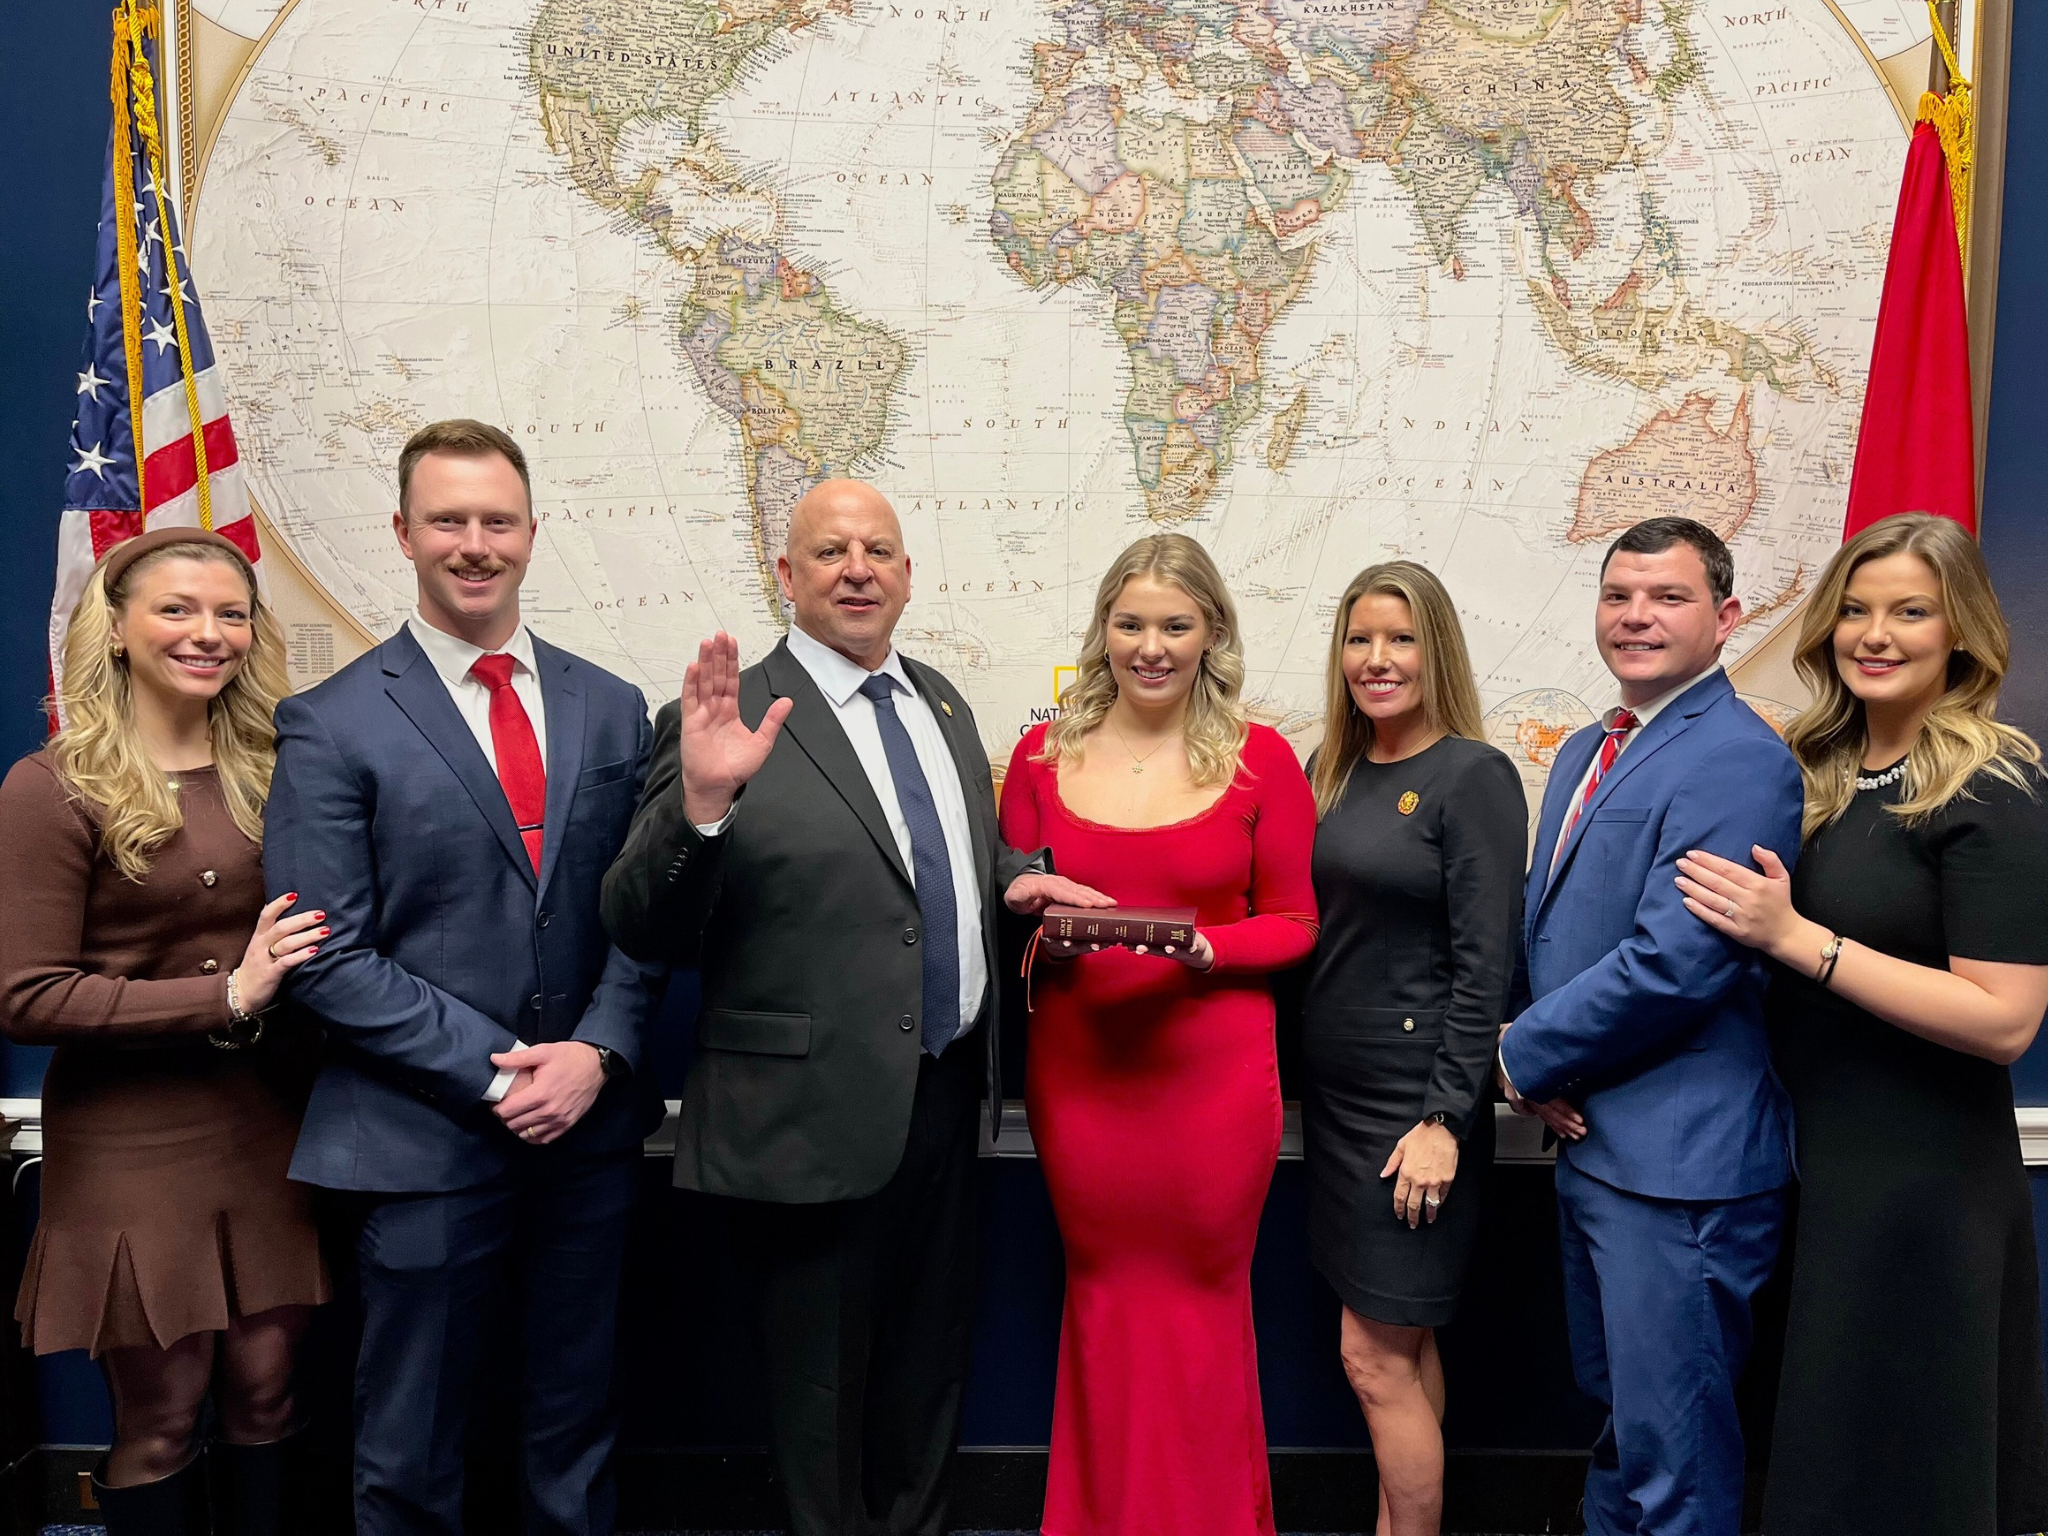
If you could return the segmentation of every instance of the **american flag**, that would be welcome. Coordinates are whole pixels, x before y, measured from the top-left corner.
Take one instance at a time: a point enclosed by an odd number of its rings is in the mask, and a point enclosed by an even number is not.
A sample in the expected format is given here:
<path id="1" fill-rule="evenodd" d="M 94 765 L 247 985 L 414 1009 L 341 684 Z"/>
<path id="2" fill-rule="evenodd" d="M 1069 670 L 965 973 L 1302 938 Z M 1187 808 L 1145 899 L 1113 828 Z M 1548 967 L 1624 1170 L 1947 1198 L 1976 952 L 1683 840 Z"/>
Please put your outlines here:
<path id="1" fill-rule="evenodd" d="M 70 617 L 98 558 L 116 543 L 150 529 L 172 526 L 208 527 L 237 543 L 254 562 L 260 559 L 256 527 L 226 406 L 226 391 L 193 287 L 175 215 L 156 112 L 157 48 L 161 13 L 137 0 L 127 0 L 114 11 L 113 108 L 93 282 L 86 306 L 87 329 L 60 526 L 49 642 L 53 692 L 61 689 L 64 643 Z"/>

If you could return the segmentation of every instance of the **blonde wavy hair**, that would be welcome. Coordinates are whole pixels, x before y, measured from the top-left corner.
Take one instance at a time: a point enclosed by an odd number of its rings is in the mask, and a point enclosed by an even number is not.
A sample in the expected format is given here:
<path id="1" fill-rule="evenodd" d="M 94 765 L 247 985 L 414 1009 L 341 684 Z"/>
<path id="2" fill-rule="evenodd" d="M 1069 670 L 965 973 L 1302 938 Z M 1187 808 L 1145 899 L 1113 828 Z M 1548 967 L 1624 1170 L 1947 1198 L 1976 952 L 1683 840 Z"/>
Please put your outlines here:
<path id="1" fill-rule="evenodd" d="M 1967 796 L 1971 778 L 1982 770 L 2032 792 L 2022 765 L 2039 765 L 2041 750 L 2029 736 L 1995 719 L 1997 697 L 2010 657 L 2010 633 L 1976 542 L 1957 522 L 1925 513 L 1907 513 L 1880 520 L 1844 544 L 1824 570 L 1801 623 L 1794 664 L 1814 697 L 1785 734 L 1802 770 L 1806 798 L 1802 834 L 1807 839 L 1842 815 L 1852 801 L 1868 738 L 1864 707 L 1840 675 L 1834 652 L 1834 636 L 1849 583 L 1861 565 L 1897 554 L 1913 554 L 1925 562 L 1935 575 L 1954 650 L 1949 658 L 1946 691 L 1923 723 L 1905 764 L 1905 798 L 1887 809 L 1906 823 L 1920 822 L 1959 796 Z"/>
<path id="2" fill-rule="evenodd" d="M 1144 576 L 1179 588 L 1193 600 L 1208 626 L 1208 645 L 1189 696 L 1183 734 L 1192 781 L 1201 786 L 1229 783 L 1238 771 L 1249 728 L 1239 701 L 1245 674 L 1236 610 L 1223 578 L 1206 550 L 1191 537 L 1168 533 L 1140 538 L 1115 560 L 1099 584 L 1091 620 L 1083 638 L 1076 681 L 1059 695 L 1061 713 L 1048 729 L 1038 761 L 1078 764 L 1084 756 L 1086 741 L 1104 722 L 1119 693 L 1107 652 L 1107 625 L 1116 600 L 1130 581 Z"/>
<path id="3" fill-rule="evenodd" d="M 1421 655 L 1420 688 L 1424 720 L 1433 735 L 1453 735 L 1475 740 L 1484 739 L 1481 705 L 1460 620 L 1447 590 L 1433 572 L 1414 562 L 1399 560 L 1372 565 L 1354 577 L 1341 596 L 1335 616 L 1326 671 L 1324 733 L 1310 775 L 1319 819 L 1339 802 L 1356 763 L 1371 750 L 1373 723 L 1354 703 L 1343 664 L 1351 613 L 1358 600 L 1369 595 L 1394 596 L 1407 604 Z"/>
<path id="4" fill-rule="evenodd" d="M 141 884 L 155 855 L 184 824 L 170 776 L 150 759 L 134 723 L 131 678 L 127 660 L 114 654 L 113 628 L 145 573 L 172 559 L 194 559 L 232 566 L 250 586 L 253 641 L 240 667 L 209 705 L 209 727 L 215 768 L 229 812 L 244 835 L 259 845 L 274 760 L 273 710 L 288 688 L 281 627 L 257 590 L 250 567 L 215 543 L 173 543 L 139 557 L 108 591 L 102 570 L 95 570 L 73 612 L 65 648 L 65 670 L 60 693 L 64 725 L 46 748 L 60 778 L 97 821 L 102 850 L 122 876 Z"/>

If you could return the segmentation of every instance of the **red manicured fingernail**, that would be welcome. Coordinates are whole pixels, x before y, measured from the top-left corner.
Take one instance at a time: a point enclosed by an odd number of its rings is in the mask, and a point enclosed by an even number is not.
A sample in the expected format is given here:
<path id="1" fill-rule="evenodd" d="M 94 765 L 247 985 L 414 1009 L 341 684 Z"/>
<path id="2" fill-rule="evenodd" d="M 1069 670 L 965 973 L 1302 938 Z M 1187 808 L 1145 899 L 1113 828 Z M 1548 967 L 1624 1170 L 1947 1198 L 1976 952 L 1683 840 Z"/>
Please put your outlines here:
<path id="1" fill-rule="evenodd" d="M 307 953 L 309 957 L 316 955 L 320 952 L 318 946 L 313 946 L 308 949 Z"/>
<path id="2" fill-rule="evenodd" d="M 298 896 L 298 892 L 288 892 L 285 899 L 290 902 L 296 902 Z"/>
<path id="3" fill-rule="evenodd" d="M 315 931 L 317 937 L 322 937 L 327 936 L 332 931 L 326 927 L 321 927 Z"/>

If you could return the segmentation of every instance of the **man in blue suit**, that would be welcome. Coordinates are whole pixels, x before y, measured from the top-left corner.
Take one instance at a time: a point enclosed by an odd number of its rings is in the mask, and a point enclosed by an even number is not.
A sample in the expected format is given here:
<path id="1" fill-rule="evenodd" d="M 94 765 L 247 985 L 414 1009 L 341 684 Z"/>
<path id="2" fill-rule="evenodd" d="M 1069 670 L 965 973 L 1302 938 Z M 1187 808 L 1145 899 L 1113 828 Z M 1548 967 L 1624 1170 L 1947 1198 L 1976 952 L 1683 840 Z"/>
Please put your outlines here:
<path id="1" fill-rule="evenodd" d="M 644 1067 L 646 1029 L 664 974 L 612 949 L 598 918 L 599 883 L 625 838 L 649 760 L 651 730 L 642 694 L 623 680 L 535 638 L 520 622 L 519 589 L 536 537 L 527 466 L 511 437 L 482 423 L 452 420 L 421 429 L 400 455 L 397 537 L 417 576 L 418 611 L 385 643 L 277 711 L 277 763 L 266 817 L 266 883 L 325 908 L 332 935 L 295 975 L 294 998 L 324 1021 L 329 1044 L 290 1171 L 295 1179 L 357 1195 L 364 1215 L 357 1246 L 365 1326 L 356 1379 L 355 1515 L 360 1536 L 459 1536 L 463 1439 L 473 1380 L 486 1350 L 523 1359 L 522 1463 L 528 1536 L 603 1536 L 612 1529 L 613 1361 L 617 1300 L 642 1140 L 661 1115 Z M 486 1337 L 487 1300 L 507 1278 L 516 1285 L 516 1337 Z"/>
<path id="2" fill-rule="evenodd" d="M 1775 1263 L 1790 1169 L 1788 1104 L 1771 1068 L 1760 1006 L 1767 976 L 1758 953 L 1726 939 L 1683 909 L 1675 862 L 1693 849 L 1748 862 L 1759 845 L 1792 863 L 1799 848 L 1802 784 L 1790 751 L 1735 694 L 1717 658 L 1740 617 L 1729 551 L 1708 528 L 1684 518 L 1657 518 L 1627 530 L 1603 562 L 1595 635 L 1623 702 L 1559 751 L 1547 788 L 1526 891 L 1525 965 L 1499 1049 L 1503 1081 L 1516 1108 L 1539 1114 L 1561 1137 L 1556 1173 L 1569 1329 L 1578 1384 L 1610 1411 L 1588 1474 L 1584 1513 L 1590 1536 L 1737 1536 L 1744 1462 L 1733 1391 L 1751 1341 L 1751 1301 Z"/>

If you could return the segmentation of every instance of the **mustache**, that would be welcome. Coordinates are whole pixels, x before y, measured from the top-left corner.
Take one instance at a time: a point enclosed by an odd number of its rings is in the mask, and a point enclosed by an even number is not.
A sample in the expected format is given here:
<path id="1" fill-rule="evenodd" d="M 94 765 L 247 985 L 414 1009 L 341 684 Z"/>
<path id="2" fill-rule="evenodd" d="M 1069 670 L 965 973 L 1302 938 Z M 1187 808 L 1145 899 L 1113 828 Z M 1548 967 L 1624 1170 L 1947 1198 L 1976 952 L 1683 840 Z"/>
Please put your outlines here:
<path id="1" fill-rule="evenodd" d="M 467 574 L 494 575 L 510 569 L 509 563 L 494 559 L 481 562 L 462 560 L 448 563 L 444 568 L 452 574 L 462 575 Z"/>

